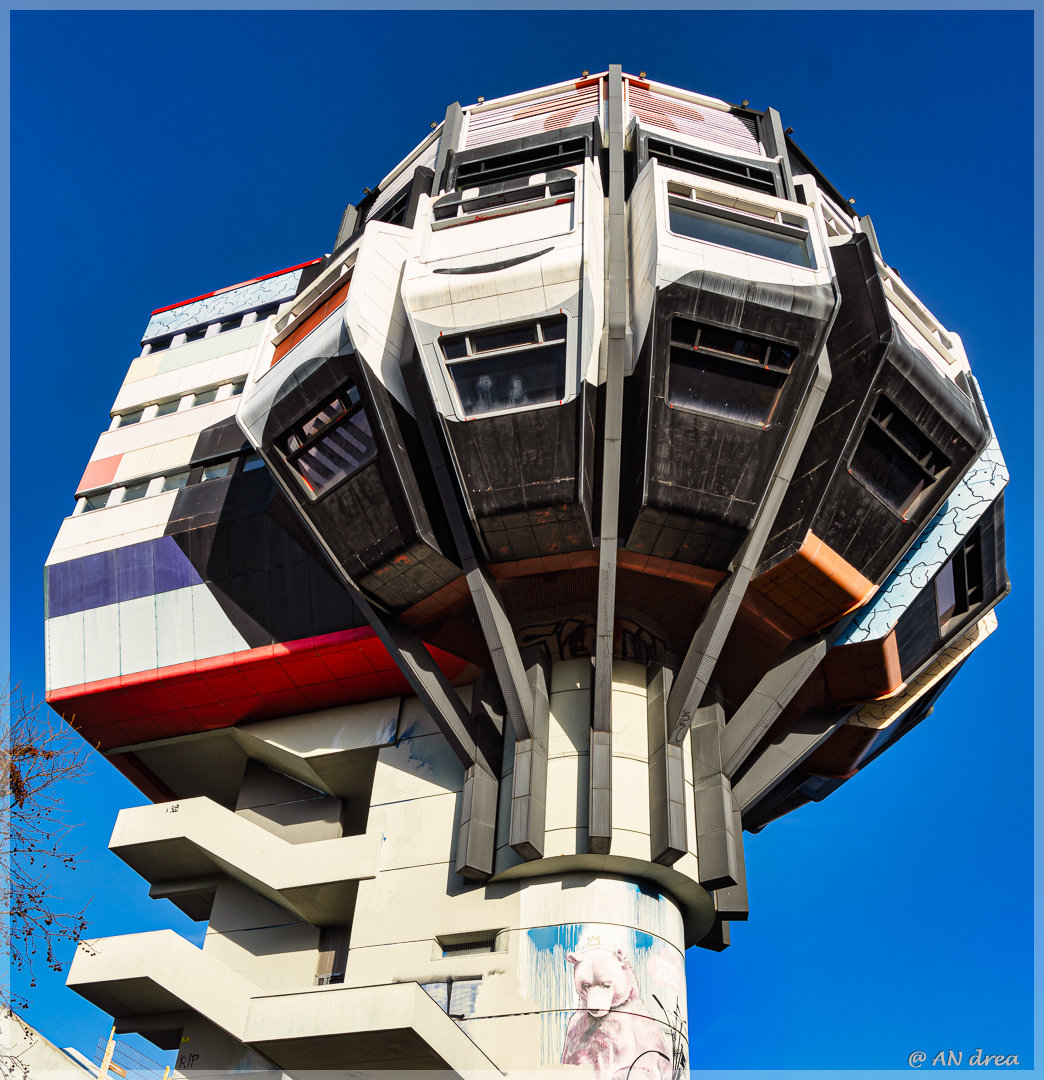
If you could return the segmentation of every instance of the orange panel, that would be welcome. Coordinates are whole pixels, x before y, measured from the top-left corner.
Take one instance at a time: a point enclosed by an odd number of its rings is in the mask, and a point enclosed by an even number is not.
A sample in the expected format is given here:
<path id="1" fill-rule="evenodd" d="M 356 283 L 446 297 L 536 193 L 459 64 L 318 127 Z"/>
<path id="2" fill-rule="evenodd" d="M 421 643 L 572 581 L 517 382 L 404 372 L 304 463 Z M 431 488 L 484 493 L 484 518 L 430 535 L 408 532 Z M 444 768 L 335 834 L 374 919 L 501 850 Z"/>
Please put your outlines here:
<path id="1" fill-rule="evenodd" d="M 322 305 L 304 320 L 294 324 L 294 330 L 276 348 L 271 362 L 273 365 L 301 341 L 339 307 L 344 303 L 351 282 L 346 280 L 343 285 Z"/>
<path id="2" fill-rule="evenodd" d="M 813 631 L 833 623 L 845 613 L 865 604 L 876 590 L 876 586 L 810 531 L 798 551 L 752 581 L 751 587 L 798 621 L 806 631 Z"/>
<path id="3" fill-rule="evenodd" d="M 838 704 L 853 704 L 890 697 L 904 686 L 897 648 L 894 628 L 886 638 L 834 647 L 828 651 L 823 664 L 828 687 L 834 702 Z"/>

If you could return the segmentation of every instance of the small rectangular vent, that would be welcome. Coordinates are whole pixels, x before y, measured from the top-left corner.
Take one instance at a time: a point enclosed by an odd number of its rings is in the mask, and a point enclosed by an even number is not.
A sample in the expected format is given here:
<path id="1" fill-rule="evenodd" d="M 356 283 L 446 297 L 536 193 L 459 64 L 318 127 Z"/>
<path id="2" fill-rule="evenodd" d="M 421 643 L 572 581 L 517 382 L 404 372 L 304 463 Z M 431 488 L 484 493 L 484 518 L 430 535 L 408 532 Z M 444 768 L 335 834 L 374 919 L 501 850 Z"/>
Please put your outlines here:
<path id="1" fill-rule="evenodd" d="M 441 958 L 476 955 L 505 950 L 497 948 L 497 942 L 502 932 L 494 929 L 439 936 L 436 940 L 436 956 Z"/>

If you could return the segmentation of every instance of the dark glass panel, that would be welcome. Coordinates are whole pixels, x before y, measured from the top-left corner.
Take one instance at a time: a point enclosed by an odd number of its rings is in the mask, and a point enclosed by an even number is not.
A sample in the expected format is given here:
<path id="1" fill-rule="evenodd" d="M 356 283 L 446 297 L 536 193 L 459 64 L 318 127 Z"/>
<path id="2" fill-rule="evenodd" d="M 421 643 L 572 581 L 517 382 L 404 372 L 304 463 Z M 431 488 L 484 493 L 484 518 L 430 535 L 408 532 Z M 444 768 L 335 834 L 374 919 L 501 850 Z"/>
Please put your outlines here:
<path id="1" fill-rule="evenodd" d="M 468 355 L 466 338 L 462 335 L 457 337 L 447 338 L 441 338 L 440 342 L 444 355 L 447 360 L 463 359 Z"/>
<path id="2" fill-rule="evenodd" d="M 560 401 L 565 394 L 565 343 L 518 351 L 506 355 L 450 365 L 449 369 L 466 415 L 476 416 L 492 412 Z"/>
<path id="3" fill-rule="evenodd" d="M 472 346 L 475 353 L 489 352 L 537 343 L 537 323 L 532 323 L 520 326 L 500 327 L 487 331 L 472 334 Z"/>
<path id="4" fill-rule="evenodd" d="M 919 464 L 883 430 L 871 421 L 867 426 L 851 461 L 849 471 L 894 510 L 902 516 L 925 488 L 926 474 Z"/>
<path id="5" fill-rule="evenodd" d="M 671 203 L 670 208 L 670 228 L 675 233 L 701 241 L 723 246 L 805 267 L 811 267 L 808 245 L 806 239 L 787 236 L 777 232 L 734 221 Z"/>
<path id="6" fill-rule="evenodd" d="M 786 376 L 773 370 L 717 357 L 709 353 L 674 347 L 671 351 L 667 399 L 670 405 L 746 423 L 767 424 Z"/>

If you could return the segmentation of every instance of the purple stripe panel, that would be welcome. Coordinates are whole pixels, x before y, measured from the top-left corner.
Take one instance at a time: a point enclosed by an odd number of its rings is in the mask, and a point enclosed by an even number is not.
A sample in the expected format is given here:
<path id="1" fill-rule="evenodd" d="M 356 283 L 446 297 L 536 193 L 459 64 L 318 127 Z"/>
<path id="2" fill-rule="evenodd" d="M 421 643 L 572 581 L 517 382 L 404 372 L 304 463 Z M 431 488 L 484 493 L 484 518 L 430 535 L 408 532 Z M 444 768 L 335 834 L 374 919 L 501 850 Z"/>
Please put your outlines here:
<path id="1" fill-rule="evenodd" d="M 166 536 L 45 567 L 45 591 L 46 617 L 50 618 L 200 584 L 202 579 L 173 537 Z"/>

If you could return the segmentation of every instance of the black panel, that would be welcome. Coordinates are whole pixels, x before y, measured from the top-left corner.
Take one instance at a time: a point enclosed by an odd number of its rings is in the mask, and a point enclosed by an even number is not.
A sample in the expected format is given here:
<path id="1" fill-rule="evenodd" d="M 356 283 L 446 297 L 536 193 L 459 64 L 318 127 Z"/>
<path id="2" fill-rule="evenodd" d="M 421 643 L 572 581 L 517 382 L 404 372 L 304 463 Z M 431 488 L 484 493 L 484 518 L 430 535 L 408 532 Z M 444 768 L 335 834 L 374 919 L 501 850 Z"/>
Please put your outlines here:
<path id="1" fill-rule="evenodd" d="M 463 479 L 463 487 L 492 562 L 509 561 L 592 548 L 591 501 L 591 479 L 593 475 L 592 405 L 593 389 L 584 382 L 580 395 L 567 404 L 488 417 L 479 416 L 464 423 L 446 420 L 447 435 Z"/>
<path id="2" fill-rule="evenodd" d="M 834 300 L 830 287 L 810 289 L 742 282 L 701 271 L 657 292 L 651 325 L 637 365 L 625 388 L 625 489 L 622 493 L 621 533 L 629 550 L 716 569 L 725 569 L 750 525 L 814 370 L 819 343 Z"/>
<path id="3" fill-rule="evenodd" d="M 974 403 L 893 325 L 869 238 L 859 234 L 848 243 L 830 248 L 842 300 L 827 343 L 832 371 L 831 383 L 757 568 L 761 574 L 797 551 L 810 530 L 872 582 L 880 582 L 985 446 L 986 430 Z"/>
<path id="4" fill-rule="evenodd" d="M 414 421 L 395 401 L 365 363 L 353 354 L 317 359 L 295 370 L 282 386 L 265 422 L 262 444 L 266 462 L 282 476 L 289 490 L 298 494 L 298 508 L 351 580 L 382 606 L 397 612 L 417 603 L 461 575 L 458 566 L 444 552 L 453 550 L 438 518 L 430 518 L 422 492 L 435 493 L 424 454 L 418 453 Z M 366 450 L 328 486 L 310 488 L 298 466 L 302 446 L 321 429 L 314 419 L 340 393 L 339 400 L 356 402 L 352 416 L 366 431 Z"/>
<path id="5" fill-rule="evenodd" d="M 305 532 L 266 469 L 235 472 L 228 478 L 193 483 L 178 491 L 166 534 L 172 536 L 250 648 L 325 634 L 366 624 L 315 544 Z M 198 458 L 200 447 L 208 450 L 228 445 L 227 423 L 200 432 L 194 456 Z"/>

